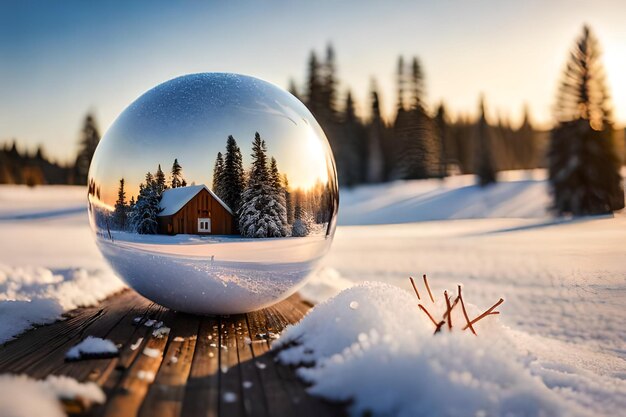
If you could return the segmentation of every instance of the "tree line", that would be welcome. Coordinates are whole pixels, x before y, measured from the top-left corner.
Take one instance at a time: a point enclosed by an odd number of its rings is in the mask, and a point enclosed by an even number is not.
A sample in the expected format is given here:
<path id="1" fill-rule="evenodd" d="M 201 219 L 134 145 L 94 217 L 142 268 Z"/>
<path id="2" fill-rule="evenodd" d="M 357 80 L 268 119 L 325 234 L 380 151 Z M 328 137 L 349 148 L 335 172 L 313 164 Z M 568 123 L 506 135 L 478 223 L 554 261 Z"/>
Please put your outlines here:
<path id="1" fill-rule="evenodd" d="M 396 70 L 397 99 L 395 116 L 389 121 L 382 118 L 379 92 L 375 80 L 371 85 L 369 96 L 369 118 L 357 118 L 353 96 L 348 88 L 341 103 L 335 53 L 332 45 L 328 45 L 324 61 L 319 59 L 315 51 L 311 52 L 305 82 L 299 87 L 291 79 L 288 90 L 306 104 L 327 134 L 337 165 L 339 183 L 348 186 L 404 179 L 442 178 L 452 174 L 475 174 L 479 185 L 486 186 L 497 181 L 497 171 L 548 167 L 555 214 L 581 215 L 604 213 L 624 208 L 624 191 L 619 170 L 621 163 L 617 153 L 608 91 L 605 84 L 598 43 L 589 27 L 585 26 L 570 55 L 557 98 L 556 115 L 557 126 L 550 131 L 547 147 L 542 143 L 540 132 L 532 125 L 528 108 L 524 109 L 523 123 L 519 128 L 512 128 L 510 123 L 502 118 L 495 124 L 488 121 L 485 115 L 486 99 L 480 96 L 477 119 L 460 116 L 452 123 L 444 103 L 439 103 L 434 113 L 428 112 L 425 97 L 425 78 L 420 61 L 416 56 L 409 60 L 399 57 Z"/>
<path id="2" fill-rule="evenodd" d="M 15 139 L 10 143 L 6 143 L 0 151 L 0 184 L 25 184 L 31 186 L 47 184 L 60 184 L 87 185 L 87 177 L 90 163 L 101 136 L 95 119 L 92 114 L 86 114 L 80 134 L 78 151 L 75 160 L 69 164 L 63 164 L 50 160 L 41 144 L 33 154 L 27 151 L 19 152 Z"/>
<path id="3" fill-rule="evenodd" d="M 396 113 L 390 122 L 381 115 L 381 99 L 376 82 L 372 82 L 369 94 L 369 118 L 361 118 L 356 115 L 355 104 L 351 91 L 347 89 L 343 102 L 339 98 L 339 81 L 337 76 L 334 48 L 329 44 L 324 61 L 320 61 L 315 51 L 310 54 L 305 84 L 299 88 L 294 81 L 290 81 L 290 92 L 304 102 L 320 123 L 328 137 L 336 162 L 340 184 L 347 186 L 404 179 L 442 178 L 452 174 L 477 174 L 481 184 L 486 185 L 495 181 L 497 170 L 538 168 L 543 161 L 538 156 L 537 132 L 531 123 L 528 108 L 524 112 L 524 123 L 516 130 L 504 118 L 494 125 L 489 124 L 485 117 L 485 99 L 479 99 L 479 116 L 475 121 L 463 116 L 452 122 L 444 104 L 440 103 L 433 114 L 427 109 L 425 94 L 425 77 L 419 57 L 406 60 L 402 55 L 398 58 L 396 75 L 397 93 Z"/>
<path id="4" fill-rule="evenodd" d="M 129 201 L 127 198 L 124 178 L 120 179 L 116 201 L 109 221 L 107 215 L 104 226 L 117 230 L 123 230 L 143 234 L 156 234 L 158 230 L 158 215 L 162 210 L 160 203 L 163 192 L 170 188 L 187 187 L 187 182 L 183 175 L 182 168 L 176 157 L 172 165 L 169 182 L 159 163 L 155 173 L 147 172 L 144 181 L 139 186 L 139 191 L 136 201 L 133 195 Z M 98 187 L 95 187 L 97 193 Z"/>

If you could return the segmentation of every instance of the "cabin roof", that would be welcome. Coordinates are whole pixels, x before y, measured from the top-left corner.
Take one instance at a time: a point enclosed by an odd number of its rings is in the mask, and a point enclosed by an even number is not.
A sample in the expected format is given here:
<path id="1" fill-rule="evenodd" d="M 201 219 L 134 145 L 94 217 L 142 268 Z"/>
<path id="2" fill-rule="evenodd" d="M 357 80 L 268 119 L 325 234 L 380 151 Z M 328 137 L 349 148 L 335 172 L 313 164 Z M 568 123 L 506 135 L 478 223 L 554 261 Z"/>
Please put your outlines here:
<path id="1" fill-rule="evenodd" d="M 233 215 L 232 210 L 204 184 L 196 185 L 183 187 L 179 187 L 165 190 L 162 194 L 160 203 L 161 211 L 158 216 L 167 216 L 176 214 L 181 209 L 203 189 L 206 189 L 209 193 L 218 203 L 224 207 L 229 214 Z"/>

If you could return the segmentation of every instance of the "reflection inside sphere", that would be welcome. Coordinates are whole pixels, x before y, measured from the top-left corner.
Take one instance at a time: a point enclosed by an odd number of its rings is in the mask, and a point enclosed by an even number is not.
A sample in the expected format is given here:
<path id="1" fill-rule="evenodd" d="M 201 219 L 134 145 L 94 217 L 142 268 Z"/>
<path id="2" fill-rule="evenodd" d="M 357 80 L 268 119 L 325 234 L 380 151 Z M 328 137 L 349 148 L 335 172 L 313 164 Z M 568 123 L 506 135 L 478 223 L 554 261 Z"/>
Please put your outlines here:
<path id="1" fill-rule="evenodd" d="M 306 107 L 293 96 L 272 84 L 250 77 L 232 74 L 209 73 L 183 76 L 160 85 L 146 93 L 129 106 L 110 127 L 96 150 L 89 173 L 89 215 L 99 248 L 117 273 L 139 293 L 167 307 L 182 311 L 206 314 L 247 312 L 267 306 L 295 292 L 315 268 L 330 246 L 334 232 L 338 203 L 338 195 L 335 166 L 325 135 Z"/>

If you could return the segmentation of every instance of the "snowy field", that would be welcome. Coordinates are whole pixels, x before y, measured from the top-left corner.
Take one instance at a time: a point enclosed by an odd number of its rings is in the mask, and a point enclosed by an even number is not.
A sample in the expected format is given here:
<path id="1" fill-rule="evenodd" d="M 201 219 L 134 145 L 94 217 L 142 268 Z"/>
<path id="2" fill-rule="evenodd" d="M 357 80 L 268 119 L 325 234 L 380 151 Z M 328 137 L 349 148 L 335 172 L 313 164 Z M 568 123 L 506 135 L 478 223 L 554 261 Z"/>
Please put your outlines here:
<path id="1" fill-rule="evenodd" d="M 315 309 L 306 323 L 287 332 L 285 341 L 302 331 L 311 336 L 304 344 L 322 343 L 312 358 L 317 365 L 300 373 L 312 383 L 312 392 L 332 399 L 355 398 L 353 412 L 369 408 L 382 415 L 413 415 L 421 410 L 446 415 L 496 415 L 508 412 L 519 415 L 620 415 L 626 407 L 626 250 L 626 216 L 620 213 L 612 217 L 574 220 L 550 218 L 546 210 L 549 199 L 543 171 L 504 174 L 504 181 L 482 190 L 474 185 L 470 176 L 369 186 L 342 192 L 338 233 L 321 272 L 303 291 L 304 296 L 319 302 L 352 283 L 380 280 L 390 286 L 356 287 Z M 30 322 L 46 322 L 73 307 L 93 303 L 124 287 L 100 257 L 87 224 L 83 189 L 67 187 L 28 188 L 0 186 L 0 301 L 0 342 L 27 328 Z M 409 277 L 426 273 L 436 294 L 464 283 L 464 295 L 480 312 L 504 296 L 499 317 L 488 317 L 478 339 L 467 333 L 431 336 L 416 305 L 412 316 Z M 293 363 L 306 359 L 305 349 L 286 351 L 283 360 Z M 365 368 L 377 376 L 369 383 L 353 383 L 366 378 Z M 414 372 L 423 372 L 432 383 L 414 377 Z M 348 327 L 330 318 L 344 318 L 352 324 Z M 450 400 L 445 391 L 458 397 Z M 354 300 L 359 308 L 349 308 Z"/>

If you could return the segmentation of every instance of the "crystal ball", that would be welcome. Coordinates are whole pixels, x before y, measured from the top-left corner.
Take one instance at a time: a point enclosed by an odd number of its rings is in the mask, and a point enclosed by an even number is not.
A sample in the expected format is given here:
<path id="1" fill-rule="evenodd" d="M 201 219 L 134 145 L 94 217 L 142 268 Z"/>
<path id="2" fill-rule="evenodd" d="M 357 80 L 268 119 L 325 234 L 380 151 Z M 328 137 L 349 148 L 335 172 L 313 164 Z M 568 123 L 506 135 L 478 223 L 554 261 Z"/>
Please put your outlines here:
<path id="1" fill-rule="evenodd" d="M 129 286 L 148 299 L 174 310 L 197 314 L 228 314 L 250 312 L 273 304 L 295 293 L 313 272 L 329 249 L 334 235 L 338 205 L 338 189 L 335 164 L 326 136 L 313 116 L 297 98 L 275 85 L 253 77 L 228 73 L 202 73 L 182 76 L 163 83 L 146 92 L 124 110 L 105 133 L 93 156 L 88 177 L 88 204 L 90 224 L 100 251 L 114 270 Z"/>

